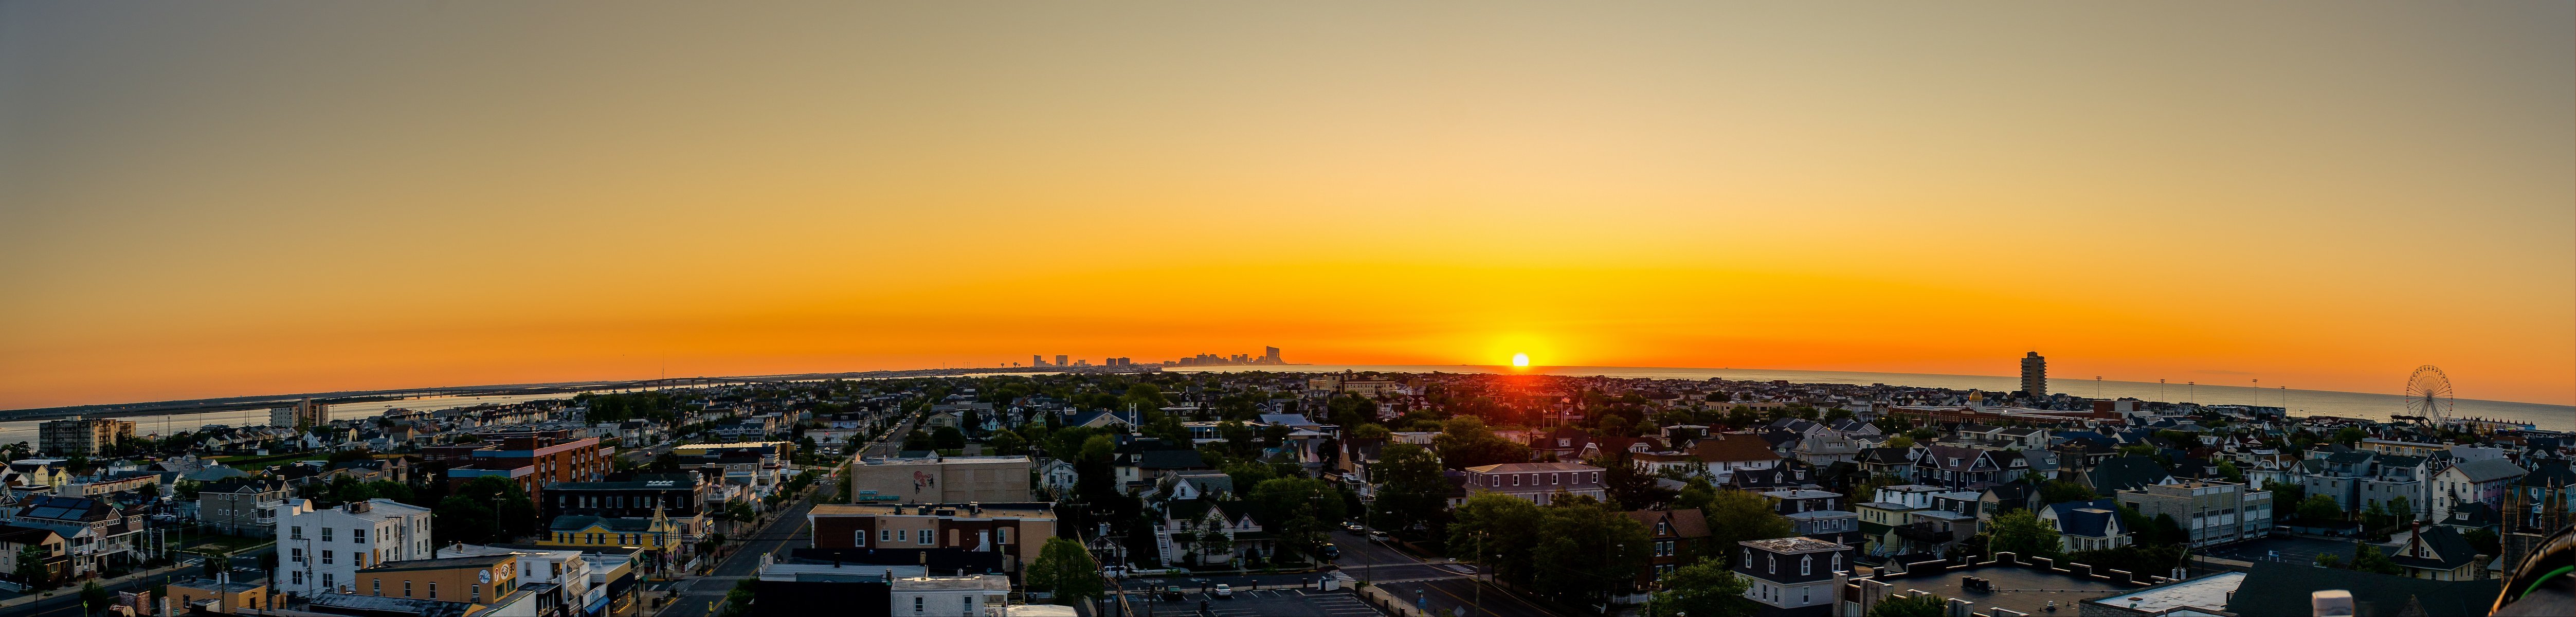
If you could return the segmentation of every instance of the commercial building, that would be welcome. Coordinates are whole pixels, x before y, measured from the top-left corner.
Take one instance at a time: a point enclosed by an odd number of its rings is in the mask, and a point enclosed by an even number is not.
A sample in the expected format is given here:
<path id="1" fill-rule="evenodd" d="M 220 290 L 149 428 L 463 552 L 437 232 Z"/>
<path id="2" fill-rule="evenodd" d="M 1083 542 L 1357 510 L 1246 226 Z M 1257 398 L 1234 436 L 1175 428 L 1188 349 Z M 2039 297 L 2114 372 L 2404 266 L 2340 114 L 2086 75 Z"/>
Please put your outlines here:
<path id="1" fill-rule="evenodd" d="M 2046 359 L 2033 351 L 2028 353 L 2021 360 L 2021 389 L 2033 398 L 2047 397 Z"/>
<path id="2" fill-rule="evenodd" d="M 982 504 L 969 503 L 942 505 L 849 504 L 815 505 L 807 515 L 813 549 L 946 549 L 975 552 L 997 552 L 1007 557 L 1003 563 L 1024 565 L 1035 560 L 1044 542 L 1057 534 L 1058 517 L 1049 503 Z"/>
<path id="3" fill-rule="evenodd" d="M 1573 463 L 1507 463 L 1465 468 L 1465 488 L 1470 492 L 1491 492 L 1520 498 L 1542 505 L 1551 504 L 1554 494 L 1561 493 L 1600 499 L 1606 497 L 1606 489 L 1602 481 L 1602 468 Z"/>
<path id="4" fill-rule="evenodd" d="M 262 584 L 203 578 L 170 581 L 166 586 L 166 596 L 176 610 L 203 609 L 206 613 L 223 614 L 243 614 L 276 608 L 270 605 L 268 587 Z"/>
<path id="5" fill-rule="evenodd" d="M 312 499 L 293 499 L 279 505 L 274 520 L 283 581 L 274 581 L 278 590 L 306 597 L 355 589 L 357 570 L 386 562 L 407 561 L 425 558 L 432 554 L 432 510 L 379 498 L 322 510 Z"/>
<path id="6" fill-rule="evenodd" d="M 600 481 L 609 470 L 610 453 L 604 451 L 596 437 L 577 438 L 567 431 L 553 430 L 500 435 L 497 443 L 424 449 L 424 459 L 449 464 L 447 479 L 451 486 L 459 486 L 480 477 L 500 477 L 520 485 L 534 503 L 544 503 L 541 493 L 542 486 L 554 483 Z"/>
<path id="7" fill-rule="evenodd" d="M 110 419 L 84 419 L 79 416 L 71 416 L 64 419 L 39 423 L 39 440 L 37 446 L 39 451 L 54 456 L 99 456 L 122 441 L 133 439 L 135 422 Z"/>
<path id="8" fill-rule="evenodd" d="M 934 503 L 1013 503 L 1031 501 L 1031 460 L 1025 456 L 974 456 L 970 457 L 937 457 L 917 459 L 891 458 L 866 459 L 850 467 L 855 502 Z"/>
<path id="9" fill-rule="evenodd" d="M 2114 497 L 2122 505 L 2132 509 L 2151 520 L 2160 515 L 2170 516 L 2189 535 L 2191 546 L 2205 546 L 2261 538 L 2269 533 L 2273 519 L 2272 492 L 2253 490 L 2242 484 L 2193 480 L 2185 480 L 2166 484 L 2155 484 L 2136 489 L 2119 491 Z"/>
<path id="10" fill-rule="evenodd" d="M 478 604 L 494 604 L 518 589 L 520 556 L 513 553 L 385 562 L 357 571 L 348 593 L 373 596 L 409 598 Z"/>

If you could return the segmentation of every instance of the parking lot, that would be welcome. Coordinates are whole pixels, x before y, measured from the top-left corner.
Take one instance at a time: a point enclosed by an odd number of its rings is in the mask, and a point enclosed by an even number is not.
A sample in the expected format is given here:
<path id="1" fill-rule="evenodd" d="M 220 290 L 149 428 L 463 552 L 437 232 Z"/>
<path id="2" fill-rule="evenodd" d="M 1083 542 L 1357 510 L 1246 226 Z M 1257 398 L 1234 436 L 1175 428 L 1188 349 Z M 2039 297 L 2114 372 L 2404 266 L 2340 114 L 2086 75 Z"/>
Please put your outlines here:
<path id="1" fill-rule="evenodd" d="M 2341 562 L 2350 563 L 2353 547 L 2352 540 L 2341 541 L 2289 536 L 2275 536 L 2262 539 L 2208 548 L 2202 554 L 2223 559 L 2252 562 L 2274 561 L 2299 564 L 2313 564 L 2317 554 L 2334 554 Z"/>
<path id="2" fill-rule="evenodd" d="M 1230 598 L 1192 591 L 1176 602 L 1156 601 L 1146 606 L 1144 593 L 1131 596 L 1140 614 L 1171 615 L 1194 614 L 1204 605 L 1213 616 L 1222 617 L 1316 616 L 1321 617 L 1384 617 L 1384 613 L 1360 600 L 1352 590 L 1321 591 L 1301 588 L 1277 588 L 1234 592 Z"/>

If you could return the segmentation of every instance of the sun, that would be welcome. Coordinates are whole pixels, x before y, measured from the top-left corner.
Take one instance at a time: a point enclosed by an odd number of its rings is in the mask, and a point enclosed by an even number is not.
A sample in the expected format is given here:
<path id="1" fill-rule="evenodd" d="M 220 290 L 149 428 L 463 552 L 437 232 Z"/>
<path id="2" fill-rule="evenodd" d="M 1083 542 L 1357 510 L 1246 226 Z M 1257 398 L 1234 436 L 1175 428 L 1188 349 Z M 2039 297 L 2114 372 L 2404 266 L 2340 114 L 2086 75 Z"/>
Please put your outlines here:
<path id="1" fill-rule="evenodd" d="M 1526 367 L 1530 366 L 1530 359 L 1526 353 L 1515 353 L 1511 359 L 1511 365 L 1515 367 Z"/>

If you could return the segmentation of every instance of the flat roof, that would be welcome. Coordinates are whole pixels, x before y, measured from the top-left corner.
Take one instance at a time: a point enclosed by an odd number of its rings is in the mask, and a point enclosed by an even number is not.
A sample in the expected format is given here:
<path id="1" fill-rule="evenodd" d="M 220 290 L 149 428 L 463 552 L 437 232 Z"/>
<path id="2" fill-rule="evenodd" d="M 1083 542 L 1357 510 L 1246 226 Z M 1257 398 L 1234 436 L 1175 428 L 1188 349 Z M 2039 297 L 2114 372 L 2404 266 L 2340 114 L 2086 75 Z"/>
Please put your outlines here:
<path id="1" fill-rule="evenodd" d="M 2224 610 L 2232 594 L 2241 586 L 2247 575 L 2242 572 L 2226 572 L 2218 574 L 2129 591 L 2130 592 L 2087 601 L 2151 614 L 2163 612 L 2173 608 L 2189 607 L 2220 611 Z"/>
<path id="2" fill-rule="evenodd" d="M 1988 613 L 1987 608 L 2005 608 L 2031 615 L 2053 614 L 2047 610 L 2052 604 L 2058 608 L 2057 614 L 2072 614 L 2082 601 L 2110 596 L 2129 590 L 2125 585 L 2028 566 L 1990 564 L 1970 568 L 1935 570 L 1937 574 L 1883 580 L 1897 590 L 1919 589 L 1947 597 L 1965 600 L 1977 605 L 1973 612 Z M 1963 577 L 1980 577 L 1991 582 L 1991 591 L 1969 590 L 1962 585 Z"/>
<path id="3" fill-rule="evenodd" d="M 983 505 L 980 514 L 963 504 L 928 505 L 932 514 L 921 514 L 919 509 L 928 504 L 821 504 L 810 507 L 809 516 L 941 516 L 953 518 L 1057 518 L 1051 504 L 1019 504 Z M 938 514 L 942 510 L 954 510 L 948 514 Z"/>
<path id="4" fill-rule="evenodd" d="M 861 461 L 862 465 L 869 466 L 892 465 L 931 465 L 1027 462 L 1031 461 L 1030 457 L 1022 455 L 1011 455 L 1009 456 L 947 456 L 932 458 L 866 458 Z"/>

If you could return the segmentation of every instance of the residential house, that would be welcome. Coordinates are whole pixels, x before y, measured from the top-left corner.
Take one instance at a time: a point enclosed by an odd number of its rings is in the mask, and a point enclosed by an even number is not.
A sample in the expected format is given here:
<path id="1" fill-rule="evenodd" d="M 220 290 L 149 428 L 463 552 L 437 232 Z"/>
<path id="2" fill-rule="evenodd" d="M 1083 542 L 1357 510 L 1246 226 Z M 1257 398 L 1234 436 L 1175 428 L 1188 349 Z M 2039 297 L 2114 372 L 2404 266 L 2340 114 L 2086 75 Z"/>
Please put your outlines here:
<path id="1" fill-rule="evenodd" d="M 2402 575 L 2411 578 L 2447 581 L 2466 581 L 2478 579 L 2480 562 L 2496 558 L 2491 555 L 2482 555 L 2455 529 L 2448 526 L 2437 525 L 2429 527 L 2418 527 L 2390 557 L 2403 571 Z"/>
<path id="2" fill-rule="evenodd" d="M 2117 548 L 2131 544 L 2132 536 L 2130 530 L 2125 529 L 2119 519 L 2115 499 L 2103 498 L 2096 500 L 2050 504 L 2036 510 L 2038 519 L 2059 532 L 2061 539 L 2061 552 Z"/>
<path id="3" fill-rule="evenodd" d="M 1503 494 L 1546 505 L 1559 493 L 1600 498 L 1607 496 L 1602 479 L 1602 468 L 1574 463 L 1507 463 L 1465 468 L 1468 490 Z"/>
<path id="4" fill-rule="evenodd" d="M 2512 482 L 2528 473 L 2525 469 L 2507 460 L 2495 459 L 2476 459 L 2453 464 L 2432 477 L 2432 520 L 2448 519 L 2454 509 L 2463 504 L 2477 503 L 2499 506 Z"/>
<path id="5" fill-rule="evenodd" d="M 65 564 L 67 576 L 80 578 L 109 569 L 122 569 L 138 561 L 146 524 L 141 513 L 130 513 L 103 499 L 54 495 L 34 495 L 19 503 L 6 521 L 11 526 L 44 528 L 62 537 L 65 542 Z"/>
<path id="6" fill-rule="evenodd" d="M 273 533 L 276 510 L 289 496 L 288 486 L 282 481 L 273 479 L 239 479 L 202 486 L 198 490 L 198 520 L 207 526 L 226 534 L 269 538 Z"/>
<path id="7" fill-rule="evenodd" d="M 1795 617 L 1822 617 L 1831 614 L 1832 607 L 1842 595 L 1837 587 L 1836 574 L 1850 570 L 1856 556 L 1850 548 L 1840 544 L 1799 536 L 1740 542 L 1734 573 L 1750 580 L 1744 596 L 1763 606 L 1756 614 Z"/>
<path id="8" fill-rule="evenodd" d="M 1639 510 L 1626 513 L 1649 532 L 1651 547 L 1648 564 L 1637 576 L 1637 584 L 1640 589 L 1649 588 L 1662 577 L 1679 568 L 1713 556 L 1707 544 L 1713 536 L 1700 509 L 1675 510 Z"/>
<path id="9" fill-rule="evenodd" d="M 1956 490 L 1981 489 L 1989 485 L 2011 480 L 2002 476 L 2004 467 L 1996 460 L 1995 451 L 1944 445 L 1928 445 L 1917 463 L 1916 483 L 1942 486 Z"/>

